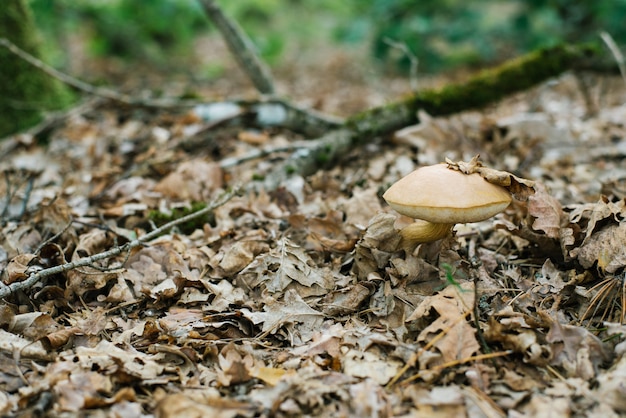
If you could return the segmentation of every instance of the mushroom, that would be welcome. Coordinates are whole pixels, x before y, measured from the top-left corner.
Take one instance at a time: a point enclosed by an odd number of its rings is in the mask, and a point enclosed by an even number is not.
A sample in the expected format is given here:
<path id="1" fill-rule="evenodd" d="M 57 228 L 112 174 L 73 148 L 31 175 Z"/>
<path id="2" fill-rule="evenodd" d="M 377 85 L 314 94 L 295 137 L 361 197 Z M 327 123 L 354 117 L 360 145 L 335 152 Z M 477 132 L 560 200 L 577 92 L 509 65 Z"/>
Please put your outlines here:
<path id="1" fill-rule="evenodd" d="M 404 240 L 416 244 L 436 241 L 445 237 L 450 233 L 454 224 L 482 221 L 502 212 L 512 201 L 510 192 L 504 187 L 488 182 L 479 173 L 465 174 L 460 171 L 450 168 L 450 164 L 442 163 L 436 165 L 421 167 L 396 182 L 382 196 L 394 210 L 417 221 L 399 231 Z"/>

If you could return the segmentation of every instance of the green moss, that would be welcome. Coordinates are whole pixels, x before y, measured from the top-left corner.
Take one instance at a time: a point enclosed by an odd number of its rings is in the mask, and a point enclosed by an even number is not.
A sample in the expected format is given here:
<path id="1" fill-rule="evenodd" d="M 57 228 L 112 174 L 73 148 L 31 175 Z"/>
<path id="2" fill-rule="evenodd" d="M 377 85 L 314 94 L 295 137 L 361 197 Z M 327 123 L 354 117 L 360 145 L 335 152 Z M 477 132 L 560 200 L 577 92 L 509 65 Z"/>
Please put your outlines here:
<path id="1" fill-rule="evenodd" d="M 333 151 L 332 146 L 328 145 L 327 145 L 317 150 L 315 157 L 316 161 L 319 165 L 324 165 L 328 164 L 331 160 Z"/>
<path id="2" fill-rule="evenodd" d="M 0 62 L 2 66 L 0 73 L 0 138 L 30 127 L 42 120 L 44 111 L 57 110 L 67 106 L 73 99 L 71 92 L 57 80 L 49 76 L 10 52 L 5 47 L 0 47 Z M 37 57 L 40 56 L 40 46 L 32 16 L 24 0 L 5 0 L 5 4 L 0 8 L 0 38 L 6 38 L 25 51 Z"/>
<path id="3" fill-rule="evenodd" d="M 463 83 L 449 85 L 439 89 L 427 90 L 406 97 L 400 101 L 370 109 L 350 117 L 346 122 L 346 127 L 353 131 L 354 144 L 362 142 L 374 136 L 386 134 L 418 122 L 417 111 L 424 110 L 432 116 L 444 116 L 466 110 L 484 107 L 497 101 L 511 94 L 526 90 L 540 83 L 576 67 L 598 53 L 596 46 L 587 44 L 579 45 L 563 45 L 541 49 L 505 63 L 498 67 L 483 71 Z"/>
<path id="4" fill-rule="evenodd" d="M 191 207 L 173 208 L 170 215 L 156 210 L 150 211 L 148 218 L 158 227 L 174 220 L 178 219 L 206 208 L 207 204 L 203 202 L 193 202 Z M 202 228 L 204 224 L 208 223 L 214 226 L 215 224 L 215 218 L 213 212 L 181 224 L 176 227 L 184 234 L 191 234 L 194 230 Z"/>
<path id="5" fill-rule="evenodd" d="M 296 171 L 297 171 L 295 167 L 291 165 L 286 165 L 285 168 L 286 173 L 289 175 L 296 173 Z"/>
<path id="6" fill-rule="evenodd" d="M 575 66 L 574 64 L 595 52 L 594 46 L 582 44 L 573 46 L 561 45 L 536 51 L 510 61 L 498 67 L 480 72 L 465 83 L 449 85 L 439 90 L 427 90 L 407 104 L 416 109 L 423 109 L 430 114 L 438 116 L 452 114 L 464 110 L 483 107 L 500 99 L 504 96 L 529 89 L 540 82 L 559 75 Z"/>
<path id="7" fill-rule="evenodd" d="M 265 176 L 257 173 L 254 173 L 252 176 L 252 180 L 255 181 L 261 181 L 265 180 Z"/>

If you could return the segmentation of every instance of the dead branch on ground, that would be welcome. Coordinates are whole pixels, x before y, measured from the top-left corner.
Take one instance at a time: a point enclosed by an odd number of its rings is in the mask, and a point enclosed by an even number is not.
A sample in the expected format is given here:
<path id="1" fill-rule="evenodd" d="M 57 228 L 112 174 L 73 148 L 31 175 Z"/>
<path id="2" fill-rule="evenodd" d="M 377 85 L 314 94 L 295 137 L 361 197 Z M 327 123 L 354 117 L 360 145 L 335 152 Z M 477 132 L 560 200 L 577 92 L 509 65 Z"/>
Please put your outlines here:
<path id="1" fill-rule="evenodd" d="M 0 280 L 0 299 L 6 298 L 18 291 L 27 289 L 44 279 L 52 276 L 82 267 L 93 266 L 95 262 L 111 258 L 130 251 L 134 248 L 144 245 L 153 239 L 166 232 L 176 226 L 193 220 L 206 215 L 227 202 L 241 190 L 241 186 L 236 186 L 220 195 L 205 208 L 167 223 L 136 239 L 122 245 L 116 246 L 106 251 L 71 262 L 48 268 L 33 271 L 25 280 L 14 282 L 9 285 L 3 284 Z"/>
<path id="2" fill-rule="evenodd" d="M 199 0 L 207 15 L 218 28 L 224 38 L 229 49 L 240 66 L 244 70 L 259 92 L 265 95 L 274 95 L 275 91 L 274 84 L 269 70 L 267 66 L 258 56 L 251 41 L 237 23 L 224 14 L 219 6 L 212 0 Z"/>

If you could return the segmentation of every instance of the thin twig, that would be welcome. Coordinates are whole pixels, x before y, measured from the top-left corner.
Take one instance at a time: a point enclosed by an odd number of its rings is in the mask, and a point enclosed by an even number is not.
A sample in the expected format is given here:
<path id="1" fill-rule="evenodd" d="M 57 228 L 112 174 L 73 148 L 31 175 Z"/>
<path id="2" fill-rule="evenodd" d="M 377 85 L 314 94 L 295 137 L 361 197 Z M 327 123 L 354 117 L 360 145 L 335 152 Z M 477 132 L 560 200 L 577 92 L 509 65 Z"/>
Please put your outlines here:
<path id="1" fill-rule="evenodd" d="M 269 70 L 265 64 L 255 52 L 255 48 L 250 39 L 236 22 L 225 15 L 221 9 L 214 0 L 199 0 L 207 15 L 218 28 L 224 38 L 229 49 L 241 67 L 246 73 L 253 83 L 255 87 L 261 94 L 270 95 L 274 95 L 275 91 L 274 84 Z"/>
<path id="2" fill-rule="evenodd" d="M 621 75 L 624 82 L 626 83 L 626 61 L 623 54 L 611 35 L 605 31 L 601 31 L 600 36 L 611 52 L 618 66 Z"/>
<path id="3" fill-rule="evenodd" d="M 30 54 L 20 48 L 6 38 L 0 38 L 0 45 L 30 64 L 47 74 L 78 90 L 94 95 L 129 104 L 135 102 L 130 96 L 124 95 L 108 89 L 95 87 L 78 79 L 63 73 L 57 70 Z"/>
<path id="4" fill-rule="evenodd" d="M 33 274 L 23 281 L 15 282 L 7 286 L 0 288 L 0 299 L 6 297 L 19 290 L 27 289 L 36 283 L 45 278 L 82 267 L 91 266 L 98 261 L 114 257 L 144 244 L 160 235 L 173 227 L 195 219 L 205 215 L 226 203 L 240 191 L 241 187 L 237 186 L 224 193 L 203 209 L 167 223 L 143 236 L 138 238 L 123 245 L 114 247 L 106 251 L 68 263 L 40 270 Z"/>
<path id="5" fill-rule="evenodd" d="M 111 100 L 117 102 L 133 106 L 140 106 L 158 108 L 166 108 L 192 106 L 202 102 L 197 101 L 190 101 L 175 99 L 136 99 L 128 95 L 122 94 L 110 89 L 97 87 L 64 73 L 59 71 L 20 48 L 6 38 L 0 38 L 0 45 L 9 51 L 50 76 L 57 79 L 81 92 Z"/>
<path id="6" fill-rule="evenodd" d="M 298 149 L 305 149 L 309 147 L 311 143 L 310 141 L 298 141 L 287 145 L 271 147 L 259 148 L 253 150 L 241 156 L 225 158 L 219 162 L 220 167 L 225 169 L 234 167 L 251 160 L 258 159 L 270 155 L 283 152 L 292 152 Z"/>
<path id="7" fill-rule="evenodd" d="M 412 91 L 417 91 L 418 87 L 418 77 L 417 79 L 419 61 L 417 57 L 409 48 L 404 42 L 399 42 L 387 37 L 386 36 L 383 40 L 386 44 L 401 51 L 410 61 L 410 67 L 409 80 Z"/>

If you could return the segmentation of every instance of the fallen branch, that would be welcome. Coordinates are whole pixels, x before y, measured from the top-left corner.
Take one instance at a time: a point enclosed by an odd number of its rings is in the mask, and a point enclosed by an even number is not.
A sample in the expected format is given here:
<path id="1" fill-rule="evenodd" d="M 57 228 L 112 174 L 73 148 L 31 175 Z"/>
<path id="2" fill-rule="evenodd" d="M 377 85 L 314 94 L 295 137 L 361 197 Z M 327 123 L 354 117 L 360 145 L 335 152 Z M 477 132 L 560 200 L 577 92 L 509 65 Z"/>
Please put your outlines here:
<path id="1" fill-rule="evenodd" d="M 314 140 L 308 149 L 295 151 L 292 155 L 266 175 L 262 183 L 257 185 L 272 190 L 279 186 L 288 176 L 294 174 L 305 176 L 312 174 L 321 167 L 336 161 L 345 156 L 347 152 L 376 137 L 387 135 L 405 127 L 419 123 L 418 111 L 423 110 L 431 116 L 444 116 L 467 110 L 484 107 L 514 93 L 523 91 L 566 71 L 588 66 L 588 62 L 595 53 L 595 49 L 588 45 L 562 45 L 536 51 L 504 63 L 499 67 L 481 72 L 464 83 L 454 84 L 435 90 L 428 90 L 416 93 L 400 101 L 367 110 L 349 118 L 341 129 L 330 132 Z"/>
<path id="2" fill-rule="evenodd" d="M 224 38 L 229 49 L 241 67 L 246 73 L 257 89 L 261 94 L 270 95 L 274 95 L 275 91 L 274 84 L 268 68 L 258 56 L 255 51 L 254 45 L 241 28 L 236 22 L 226 16 L 214 0 L 199 0 L 207 15 L 218 28 Z"/>
<path id="3" fill-rule="evenodd" d="M 71 262 L 40 270 L 31 274 L 25 280 L 12 283 L 8 285 L 0 283 L 0 299 L 5 298 L 17 291 L 28 289 L 41 280 L 54 275 L 62 273 L 82 267 L 91 266 L 96 262 L 101 260 L 108 259 L 129 251 L 136 247 L 141 246 L 172 228 L 176 226 L 204 216 L 227 202 L 241 190 L 241 186 L 237 186 L 226 192 L 225 192 L 203 209 L 167 223 L 143 236 L 122 245 L 114 247 L 104 252 L 100 253 Z"/>
<path id="4" fill-rule="evenodd" d="M 281 127 L 304 135 L 310 138 L 322 135 L 341 126 L 345 123 L 344 119 L 301 107 L 280 99 L 272 99 L 257 101 L 238 101 L 207 103 L 199 105 L 194 108 L 194 113 L 206 122 L 216 122 L 227 119 L 229 125 L 237 124 L 243 126 L 250 126 L 262 128 L 273 127 Z"/>
<path id="5" fill-rule="evenodd" d="M 95 87 L 78 79 L 63 73 L 57 70 L 23 50 L 6 38 L 0 38 L 0 46 L 4 47 L 12 53 L 47 74 L 80 91 L 93 95 L 128 104 L 135 104 L 136 101 L 129 96 L 121 94 L 109 89 Z"/>

